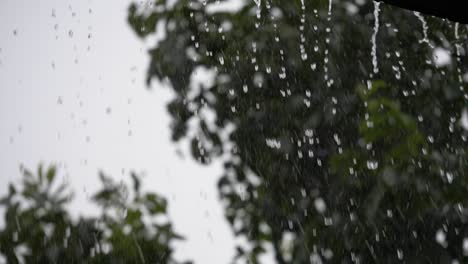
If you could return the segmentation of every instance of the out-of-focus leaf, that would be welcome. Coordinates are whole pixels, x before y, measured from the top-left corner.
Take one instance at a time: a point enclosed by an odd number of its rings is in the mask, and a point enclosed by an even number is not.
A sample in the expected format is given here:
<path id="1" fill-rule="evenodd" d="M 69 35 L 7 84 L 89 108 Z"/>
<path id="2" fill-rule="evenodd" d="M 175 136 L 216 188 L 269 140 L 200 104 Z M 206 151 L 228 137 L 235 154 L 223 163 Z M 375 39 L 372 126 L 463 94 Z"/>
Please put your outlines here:
<path id="1" fill-rule="evenodd" d="M 113 182 L 112 178 L 101 173 L 102 188 L 95 193 L 92 200 L 100 205 L 102 209 L 100 216 L 93 218 L 80 218 L 74 221 L 64 204 L 72 198 L 71 193 L 66 193 L 65 183 L 61 185 L 58 190 L 51 188 L 40 188 L 42 179 L 37 175 L 23 173 L 24 180 L 21 185 L 17 186 L 10 185 L 10 196 L 0 203 L 0 207 L 5 208 L 5 225 L 0 228 L 0 252 L 6 259 L 7 263 L 18 263 L 19 259 L 23 259 L 27 263 L 140 263 L 179 263 L 172 258 L 171 242 L 181 237 L 175 234 L 170 223 L 155 227 L 151 224 L 155 221 L 153 213 L 166 214 L 166 201 L 154 193 L 144 194 L 145 200 L 137 199 L 123 199 L 121 191 L 127 189 L 125 185 L 120 185 Z M 123 220 L 120 214 L 112 214 L 123 210 L 127 211 Z M 28 248 L 27 252 L 16 250 L 20 245 Z M 154 212 L 141 209 L 149 204 Z M 16 188 L 18 199 L 11 200 Z M 50 171 L 49 169 L 46 175 L 48 181 Z M 132 189 L 135 196 L 136 190 Z"/>
<path id="2" fill-rule="evenodd" d="M 56 167 L 54 166 L 50 166 L 48 169 L 46 176 L 47 180 L 49 184 L 52 183 L 55 177 L 56 173 Z"/>
<path id="3" fill-rule="evenodd" d="M 140 180 L 137 174 L 136 174 L 132 172 L 131 175 L 132 180 L 133 184 L 133 188 L 134 192 L 138 194 L 140 190 Z"/>

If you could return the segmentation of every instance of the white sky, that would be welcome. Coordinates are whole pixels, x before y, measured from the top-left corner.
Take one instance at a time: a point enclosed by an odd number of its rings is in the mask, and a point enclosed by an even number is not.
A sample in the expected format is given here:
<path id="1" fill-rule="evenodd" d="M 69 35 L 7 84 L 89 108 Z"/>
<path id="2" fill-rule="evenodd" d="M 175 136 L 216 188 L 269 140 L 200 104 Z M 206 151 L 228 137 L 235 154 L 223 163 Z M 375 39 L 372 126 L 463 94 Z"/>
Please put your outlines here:
<path id="1" fill-rule="evenodd" d="M 40 0 L 0 0 L 0 195 L 5 194 L 8 181 L 19 181 L 19 163 L 35 170 L 39 162 L 61 164 L 60 174 L 69 180 L 76 195 L 73 210 L 80 213 L 88 213 L 94 210 L 86 201 L 91 193 L 98 187 L 97 173 L 101 169 L 116 179 L 128 178 L 128 171 L 145 172 L 144 187 L 164 195 L 169 200 L 169 214 L 176 231 L 186 236 L 186 240 L 175 245 L 176 257 L 181 260 L 190 259 L 198 263 L 229 263 L 234 253 L 234 240 L 231 230 L 224 218 L 222 207 L 217 197 L 216 182 L 222 168 L 219 163 L 206 167 L 196 164 L 189 156 L 186 147 L 180 147 L 186 158 L 181 158 L 176 153 L 177 146 L 170 141 L 169 119 L 165 106 L 171 96 L 170 90 L 155 86 L 152 90 L 147 90 L 144 84 L 145 73 L 149 58 L 144 45 L 132 32 L 126 22 L 126 10 L 130 1 L 120 0 Z"/>

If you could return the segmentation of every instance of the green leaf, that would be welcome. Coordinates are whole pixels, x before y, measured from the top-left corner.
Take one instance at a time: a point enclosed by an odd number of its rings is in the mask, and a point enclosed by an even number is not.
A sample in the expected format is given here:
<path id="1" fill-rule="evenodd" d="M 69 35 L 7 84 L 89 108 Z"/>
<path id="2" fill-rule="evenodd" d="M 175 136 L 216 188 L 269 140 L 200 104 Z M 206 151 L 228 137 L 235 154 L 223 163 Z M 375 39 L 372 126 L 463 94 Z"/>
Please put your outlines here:
<path id="1" fill-rule="evenodd" d="M 133 184 L 133 187 L 134 191 L 138 194 L 140 190 L 140 180 L 137 174 L 133 172 L 132 171 L 131 176 Z"/>
<path id="2" fill-rule="evenodd" d="M 46 177 L 49 184 L 52 183 L 55 177 L 56 173 L 56 167 L 54 166 L 50 166 L 47 172 Z"/>
<path id="3" fill-rule="evenodd" d="M 13 184 L 10 183 L 9 186 L 9 196 L 14 196 L 12 195 L 16 194 L 16 189 Z"/>
<path id="4" fill-rule="evenodd" d="M 167 204 L 166 200 L 160 197 L 153 193 L 149 193 L 145 195 L 145 198 L 146 202 L 145 203 L 147 208 L 151 214 L 161 214 L 166 212 L 166 206 L 167 208 L 166 202 Z"/>

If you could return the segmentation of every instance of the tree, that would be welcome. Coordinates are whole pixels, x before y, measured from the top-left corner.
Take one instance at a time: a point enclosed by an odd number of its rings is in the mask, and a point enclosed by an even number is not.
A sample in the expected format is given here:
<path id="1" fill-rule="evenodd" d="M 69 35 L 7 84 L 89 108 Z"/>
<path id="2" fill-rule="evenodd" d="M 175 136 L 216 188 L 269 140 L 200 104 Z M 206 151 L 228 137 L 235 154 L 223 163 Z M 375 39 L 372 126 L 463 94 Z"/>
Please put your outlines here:
<path id="1" fill-rule="evenodd" d="M 23 182 L 18 188 L 10 183 L 8 196 L 2 198 L 0 205 L 5 208 L 5 226 L 0 231 L 0 253 L 4 255 L 8 263 L 178 263 L 172 257 L 171 242 L 182 238 L 173 231 L 166 215 L 166 200 L 154 193 L 141 193 L 140 188 L 140 179 L 136 174 L 132 174 L 133 188 L 129 189 L 126 185 L 116 183 L 109 177 L 101 173 L 100 177 L 103 187 L 92 196 L 92 200 L 102 208 L 102 214 L 98 217 L 87 217 L 76 220 L 72 219 L 65 205 L 73 198 L 65 183 L 60 184 L 56 183 L 56 170 L 53 165 L 46 170 L 40 165 L 36 175 L 29 170 L 23 169 Z"/>
<path id="2" fill-rule="evenodd" d="M 448 21 L 369 1 L 298 1 L 262 0 L 240 2 L 230 1 L 155 0 L 142 4 L 131 4 L 127 21 L 142 39 L 158 32 L 166 36 L 149 50 L 148 82 L 155 78 L 169 82 L 177 97 L 167 106 L 172 118 L 173 141 L 188 137 L 192 142 L 192 155 L 202 163 L 209 163 L 212 159 L 223 155 L 225 170 L 219 181 L 219 194 L 225 205 L 225 214 L 235 233 L 248 239 L 252 245 L 238 247 L 239 257 L 256 264 L 267 243 L 272 243 L 277 263 L 304 263 L 326 261 L 340 263 L 380 261 L 392 263 L 398 261 L 448 263 L 456 259 L 465 261 L 468 248 L 467 211 L 467 133 L 460 121 L 467 106 L 466 74 L 467 27 Z M 192 81 L 201 68 L 214 72 L 214 79 L 197 85 Z M 240 3 L 240 9 L 225 8 L 229 2 Z M 196 124 L 188 134 L 189 123 Z M 433 58 L 444 54 L 447 58 Z"/>

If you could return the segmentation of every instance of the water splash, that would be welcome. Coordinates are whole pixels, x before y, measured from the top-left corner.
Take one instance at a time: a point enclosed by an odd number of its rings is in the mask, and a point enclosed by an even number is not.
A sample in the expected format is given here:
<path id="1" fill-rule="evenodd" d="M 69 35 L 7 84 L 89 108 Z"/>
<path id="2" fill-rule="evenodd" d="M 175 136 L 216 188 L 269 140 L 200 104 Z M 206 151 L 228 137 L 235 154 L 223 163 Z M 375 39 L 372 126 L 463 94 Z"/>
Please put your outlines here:
<path id="1" fill-rule="evenodd" d="M 373 70 L 374 74 L 379 72 L 378 66 L 377 55 L 376 38 L 379 30 L 379 20 L 380 6 L 380 2 L 378 2 L 374 1 L 374 27 L 374 31 L 371 39 L 372 47 L 371 54 L 372 58 Z"/>

